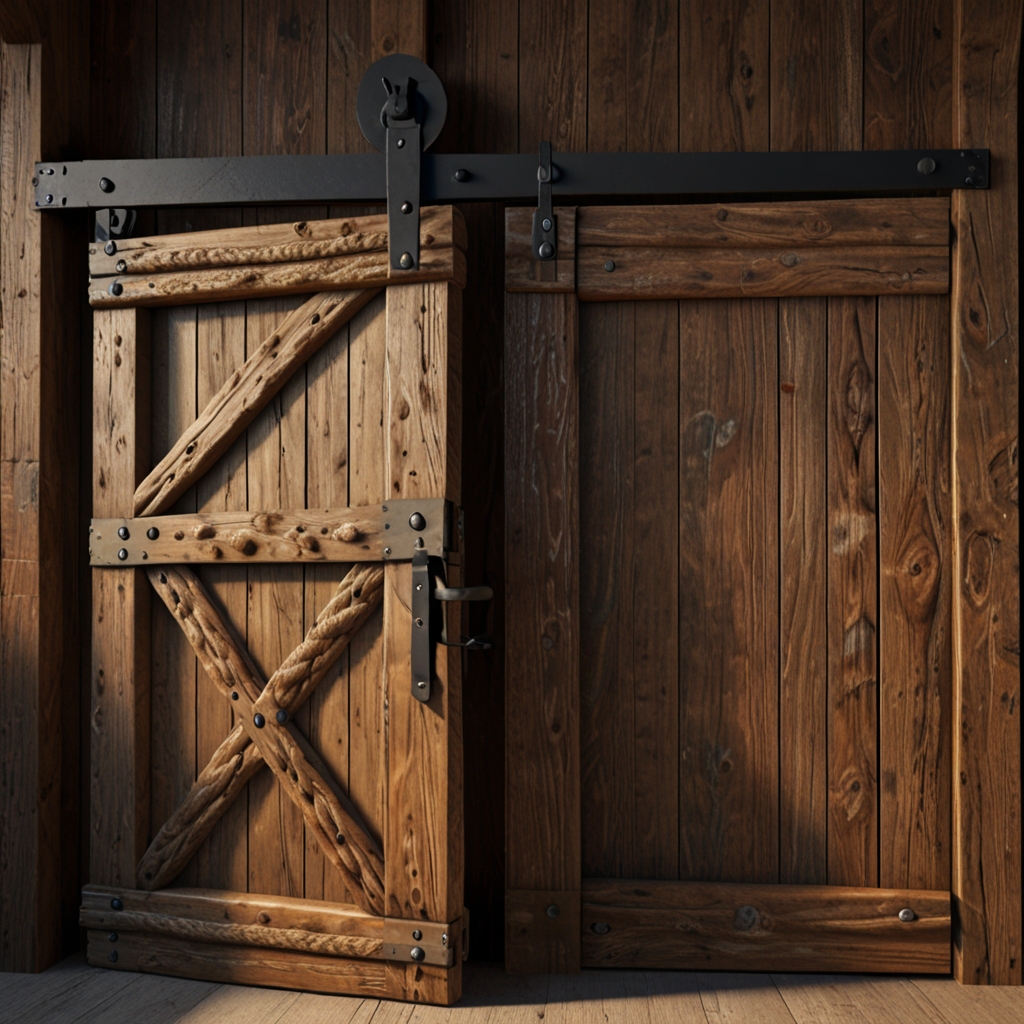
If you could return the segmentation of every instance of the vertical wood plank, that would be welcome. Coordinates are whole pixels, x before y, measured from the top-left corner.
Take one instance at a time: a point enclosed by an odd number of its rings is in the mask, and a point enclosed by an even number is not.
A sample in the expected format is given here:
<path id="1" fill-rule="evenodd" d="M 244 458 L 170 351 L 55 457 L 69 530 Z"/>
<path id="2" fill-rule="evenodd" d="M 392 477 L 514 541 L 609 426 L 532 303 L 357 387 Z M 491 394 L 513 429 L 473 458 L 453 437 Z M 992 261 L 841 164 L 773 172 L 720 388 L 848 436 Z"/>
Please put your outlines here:
<path id="1" fill-rule="evenodd" d="M 680 508 L 679 530 L 680 776 L 680 876 L 685 880 L 776 881 L 778 876 L 778 615 L 777 414 L 776 303 L 772 300 L 684 302 L 680 304 Z"/>
<path id="2" fill-rule="evenodd" d="M 948 298 L 924 295 L 910 299 L 879 298 L 879 334 L 878 407 L 880 575 L 879 606 L 880 885 L 886 887 L 949 889 L 951 869 L 949 839 L 952 776 L 950 720 L 951 622 L 949 390 L 950 386 Z"/>
<path id="3" fill-rule="evenodd" d="M 384 830 L 386 913 L 391 917 L 414 920 L 454 921 L 462 916 L 463 876 L 461 650 L 439 645 L 435 658 L 436 679 L 428 704 L 414 697 L 410 672 L 412 568 L 408 562 L 386 564 L 384 601 L 385 681 L 387 697 L 387 812 Z M 455 284 L 443 282 L 392 286 L 387 291 L 385 390 L 385 467 L 389 498 L 444 498 L 458 504 L 461 484 L 461 292 Z M 388 963 L 390 992 L 408 999 L 452 1003 L 461 995 L 461 959 L 457 948 L 455 967 L 443 969 Z"/>
<path id="4" fill-rule="evenodd" d="M 954 722 L 953 891 L 958 923 L 954 938 L 954 973 L 962 983 L 1020 984 L 1022 979 L 1021 848 L 1021 739 L 1019 646 L 1018 390 L 1019 357 L 1018 80 L 1021 33 L 1021 6 L 1008 0 L 957 0 L 954 49 L 954 144 L 991 149 L 993 186 L 987 191 L 957 191 L 953 196 L 954 246 L 952 298 L 952 387 L 954 574 L 953 591 L 953 718 Z"/>
<path id="5" fill-rule="evenodd" d="M 828 883 L 839 885 L 871 886 L 878 885 L 877 796 L 877 531 L 876 444 L 876 302 L 875 298 L 828 299 L 828 370 L 829 382 L 827 440 L 828 583 L 827 587 L 829 812 L 828 819 Z"/>
<path id="6" fill-rule="evenodd" d="M 372 60 L 376 60 L 391 53 L 405 53 L 427 61 L 428 44 L 427 29 L 427 3 L 423 0 L 372 0 L 370 7 L 371 18 Z"/>
<path id="7" fill-rule="evenodd" d="M 365 138 L 354 115 L 359 84 L 365 72 L 372 62 L 371 21 L 371 8 L 364 4 L 353 4 L 345 0 L 327 0 L 327 151 L 331 153 L 373 152 L 373 148 Z"/>
<path id="8" fill-rule="evenodd" d="M 150 587 L 142 570 L 92 570 L 93 649 L 92 659 L 91 842 L 90 879 L 101 884 L 134 887 L 138 862 L 148 840 L 149 820 Z M 93 512 L 96 517 L 131 516 L 135 487 L 149 467 L 148 406 L 150 375 L 148 310 L 126 309 L 94 312 L 93 417 Z"/>
<path id="9" fill-rule="evenodd" d="M 821 298 L 779 300 L 779 345 L 780 571 L 780 882 L 787 884 L 825 884 L 827 880 L 826 851 L 827 772 L 826 757 L 827 650 L 823 640 L 826 634 L 826 487 L 827 299 Z"/>
<path id="10" fill-rule="evenodd" d="M 569 915 L 580 888 L 579 631 L 579 560 L 577 308 L 574 294 L 506 294 L 505 307 L 506 518 L 506 676 L 508 680 L 506 711 L 506 892 L 507 906 L 520 904 L 516 892 L 529 892 L 530 924 L 514 928 L 506 921 L 506 969 L 518 973 L 579 970 L 579 921 L 570 921 L 566 937 L 531 926 L 546 921 L 547 905 L 562 906 Z"/>

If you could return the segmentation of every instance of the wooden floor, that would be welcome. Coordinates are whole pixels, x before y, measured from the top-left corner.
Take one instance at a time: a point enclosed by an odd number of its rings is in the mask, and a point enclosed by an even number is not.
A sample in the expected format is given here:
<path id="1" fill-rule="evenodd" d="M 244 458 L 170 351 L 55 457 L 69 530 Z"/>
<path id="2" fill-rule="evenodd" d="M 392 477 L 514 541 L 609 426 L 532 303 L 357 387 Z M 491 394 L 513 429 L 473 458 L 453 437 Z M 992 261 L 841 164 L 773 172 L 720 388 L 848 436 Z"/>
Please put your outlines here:
<path id="1" fill-rule="evenodd" d="M 872 976 L 710 974 L 666 972 L 589 971 L 575 976 L 507 977 L 499 967 L 468 966 L 465 995 L 458 1007 L 448 1009 L 208 983 L 97 969 L 75 956 L 41 975 L 0 974 L 0 1019 L 6 1024 L 242 1024 L 534 1024 L 743 1024 L 1019 1024 L 1024 1021 L 1024 988 L 966 988 L 947 978 Z"/>

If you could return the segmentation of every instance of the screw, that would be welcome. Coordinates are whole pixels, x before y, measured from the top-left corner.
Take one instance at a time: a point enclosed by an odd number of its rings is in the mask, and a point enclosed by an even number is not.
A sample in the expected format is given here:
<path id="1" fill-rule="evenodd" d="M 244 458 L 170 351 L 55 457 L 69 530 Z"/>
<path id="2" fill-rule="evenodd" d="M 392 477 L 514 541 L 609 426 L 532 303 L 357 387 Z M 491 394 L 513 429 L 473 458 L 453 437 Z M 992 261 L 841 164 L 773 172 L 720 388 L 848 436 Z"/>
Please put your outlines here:
<path id="1" fill-rule="evenodd" d="M 425 952 L 421 947 L 417 946 L 412 948 L 410 955 L 413 961 L 419 962 L 425 959 Z"/>
<path id="2" fill-rule="evenodd" d="M 405 147 L 405 139 L 399 138 L 396 143 L 396 147 L 400 149 Z"/>
<path id="3" fill-rule="evenodd" d="M 113 192 L 115 187 L 113 182 L 109 179 L 105 177 L 102 177 L 99 182 L 99 189 L 105 193 Z"/>
<path id="4" fill-rule="evenodd" d="M 281 709 L 277 711 L 276 716 L 275 716 L 278 723 L 283 724 L 287 722 L 288 718 L 288 713 L 286 709 Z"/>
<path id="5" fill-rule="evenodd" d="M 425 621 L 421 618 L 417 618 L 415 621 L 416 626 L 418 627 L 422 627 Z"/>
<path id="6" fill-rule="evenodd" d="M 118 559 L 122 561 L 127 560 L 128 556 L 128 552 L 126 548 L 121 548 L 118 552 Z"/>
<path id="7" fill-rule="evenodd" d="M 45 197 L 45 201 L 48 205 L 53 203 L 53 195 L 48 193 Z"/>
<path id="8" fill-rule="evenodd" d="M 419 512 L 414 512 L 410 517 L 409 524 L 412 529 L 416 531 L 421 531 L 425 528 L 426 524 L 424 516 Z"/>
<path id="9" fill-rule="evenodd" d="M 936 161 L 930 157 L 924 157 L 917 163 L 917 170 L 922 174 L 930 174 L 934 172 L 936 168 Z"/>
<path id="10" fill-rule="evenodd" d="M 453 176 L 455 181 L 460 182 L 467 182 L 470 178 L 470 173 L 465 168 L 458 168 Z"/>
<path id="11" fill-rule="evenodd" d="M 116 963 L 118 959 L 118 953 L 115 949 L 108 954 L 108 960 L 112 963 Z"/>
<path id="12" fill-rule="evenodd" d="M 254 723 L 257 728 L 262 729 L 265 725 L 265 719 L 263 715 L 259 713 L 254 714 Z"/>
<path id="13" fill-rule="evenodd" d="M 418 688 L 422 690 L 426 688 L 427 684 L 425 680 L 418 680 L 416 684 Z"/>
<path id="14" fill-rule="evenodd" d="M 552 222 L 550 218 L 544 218 L 542 222 L 542 229 L 545 231 L 550 231 L 553 226 Z"/>
<path id="15" fill-rule="evenodd" d="M 414 940 L 418 942 L 422 939 L 422 933 L 418 928 L 412 932 L 412 936 Z"/>
<path id="16" fill-rule="evenodd" d="M 127 527 L 122 525 L 123 526 L 119 527 L 117 532 L 120 539 L 124 540 L 128 540 L 130 537 L 130 533 Z"/>
<path id="17" fill-rule="evenodd" d="M 112 943 L 117 942 L 119 937 L 117 932 L 110 932 L 108 936 L 108 941 Z"/>
<path id="18" fill-rule="evenodd" d="M 119 282 L 115 281 L 109 286 L 108 291 L 112 296 L 120 296 L 123 291 L 123 285 Z"/>
<path id="19" fill-rule="evenodd" d="M 411 202 L 407 201 L 402 204 L 401 209 L 402 214 L 409 214 L 413 211 L 413 206 Z"/>
<path id="20" fill-rule="evenodd" d="M 231 694 L 231 699 L 236 702 L 239 698 L 237 691 L 232 691 Z"/>
<path id="21" fill-rule="evenodd" d="M 147 535 L 148 539 L 153 540 L 158 539 L 159 535 L 159 529 L 155 527 L 150 527 L 147 531 Z"/>
<path id="22" fill-rule="evenodd" d="M 558 917 L 560 913 L 560 908 L 556 904 L 551 904 L 546 908 L 546 913 L 549 918 L 554 919 Z"/>
<path id="23" fill-rule="evenodd" d="M 111 908 L 116 911 L 119 911 L 123 909 L 123 903 L 121 899 L 117 897 L 111 898 L 110 904 Z"/>
<path id="24" fill-rule="evenodd" d="M 974 180 L 972 177 L 968 176 L 965 180 L 965 184 L 970 186 L 974 184 Z"/>
<path id="25" fill-rule="evenodd" d="M 125 273 L 127 269 L 127 265 L 126 261 L 122 259 L 117 261 L 115 270 L 116 269 L 117 273 Z"/>
<path id="26" fill-rule="evenodd" d="M 609 260 L 605 262 L 604 267 L 605 271 L 610 273 L 614 271 L 616 266 L 614 260 Z"/>
<path id="27" fill-rule="evenodd" d="M 610 931 L 610 925 L 605 922 L 595 922 L 591 927 L 591 929 L 595 934 L 604 935 Z"/>
<path id="28" fill-rule="evenodd" d="M 413 259 L 410 253 L 407 252 L 402 254 L 399 261 L 401 268 L 405 269 L 409 269 L 413 267 Z"/>
<path id="29" fill-rule="evenodd" d="M 385 547 L 383 551 L 384 555 L 386 556 L 390 556 L 391 552 L 391 548 L 389 547 Z"/>
<path id="30" fill-rule="evenodd" d="M 112 240 L 108 240 L 104 246 L 104 251 L 108 256 L 112 256 L 116 253 L 117 249 L 116 243 Z"/>
<path id="31" fill-rule="evenodd" d="M 541 259 L 550 259 L 554 254 L 554 246 L 549 242 L 544 241 L 538 248 L 538 254 Z"/>
<path id="32" fill-rule="evenodd" d="M 899 911 L 898 917 L 901 922 L 908 923 L 916 919 L 916 914 L 911 908 L 905 908 Z"/>

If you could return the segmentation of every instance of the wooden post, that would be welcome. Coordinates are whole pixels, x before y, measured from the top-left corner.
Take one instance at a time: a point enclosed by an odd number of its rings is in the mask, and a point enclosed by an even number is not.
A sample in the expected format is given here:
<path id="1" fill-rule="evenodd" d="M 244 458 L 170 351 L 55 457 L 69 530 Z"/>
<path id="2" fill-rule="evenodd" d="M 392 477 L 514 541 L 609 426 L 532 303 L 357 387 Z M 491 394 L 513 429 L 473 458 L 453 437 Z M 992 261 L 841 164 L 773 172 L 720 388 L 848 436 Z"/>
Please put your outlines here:
<path id="1" fill-rule="evenodd" d="M 951 323 L 954 563 L 953 612 L 953 822 L 954 974 L 964 984 L 1022 984 L 1021 816 L 1021 735 L 1019 639 L 1018 387 L 1019 337 L 1017 111 L 1018 65 L 1021 37 L 1021 8 L 1017 0 L 957 0 L 954 45 L 954 145 L 990 148 L 992 186 L 986 191 L 959 190 L 953 194 L 954 248 Z"/>
<path id="2" fill-rule="evenodd" d="M 412 693 L 410 676 L 412 567 L 407 562 L 386 564 L 384 600 L 385 683 L 387 692 L 387 808 L 384 831 L 386 916 L 411 921 L 455 922 L 463 916 L 463 859 L 461 691 L 462 656 L 459 648 L 437 646 L 436 677 L 430 702 L 422 703 Z M 454 283 L 392 285 L 387 292 L 385 381 L 385 479 L 389 498 L 444 498 L 458 504 L 461 484 L 461 289 Z M 387 971 L 389 993 L 393 998 L 451 1004 L 461 996 L 461 942 L 456 935 L 455 964 L 451 969 L 389 962 Z M 458 564 L 448 564 L 449 584 L 460 585 Z"/>
<path id="3" fill-rule="evenodd" d="M 83 156 L 81 132 L 85 119 L 88 30 L 84 4 L 73 2 L 54 7 L 0 2 L 2 98 L 0 105 L 0 303 L 3 323 L 0 386 L 0 522 L 0 794 L 0 970 L 38 972 L 77 946 L 79 794 L 80 622 L 79 565 L 83 559 L 79 504 L 79 382 L 82 369 L 78 296 L 84 270 L 84 215 L 47 216 L 32 209 L 34 162 L 59 155 Z"/>

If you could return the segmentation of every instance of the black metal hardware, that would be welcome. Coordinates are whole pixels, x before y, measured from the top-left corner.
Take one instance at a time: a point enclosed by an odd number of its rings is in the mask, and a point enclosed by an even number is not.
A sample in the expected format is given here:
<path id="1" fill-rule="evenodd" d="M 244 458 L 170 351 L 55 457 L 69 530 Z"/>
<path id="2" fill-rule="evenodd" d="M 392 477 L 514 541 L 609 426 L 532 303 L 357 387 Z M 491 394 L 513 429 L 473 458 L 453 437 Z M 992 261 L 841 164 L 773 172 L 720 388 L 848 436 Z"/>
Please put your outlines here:
<path id="1" fill-rule="evenodd" d="M 412 595 L 411 602 L 412 624 L 411 646 L 412 692 L 417 699 L 425 703 L 430 699 L 433 677 L 433 655 L 434 645 L 431 639 L 431 588 L 428 553 L 419 550 L 412 558 Z"/>
<path id="2" fill-rule="evenodd" d="M 446 602 L 459 601 L 487 601 L 493 599 L 493 589 L 488 586 L 478 586 L 461 588 L 435 587 L 434 596 L 437 600 Z"/>
<path id="3" fill-rule="evenodd" d="M 95 217 L 95 233 L 94 237 L 97 242 L 105 242 L 104 251 L 109 255 L 113 255 L 117 252 L 116 240 L 130 237 L 135 225 L 137 214 L 136 209 L 120 208 L 108 208 L 97 210 Z"/>
<path id="4" fill-rule="evenodd" d="M 551 143 L 545 141 L 540 144 L 539 162 L 537 170 L 538 188 L 538 205 L 533 215 L 532 228 L 532 250 L 535 259 L 547 261 L 555 259 L 557 254 L 557 226 L 553 210 L 551 189 L 554 175 L 551 158 Z"/>

